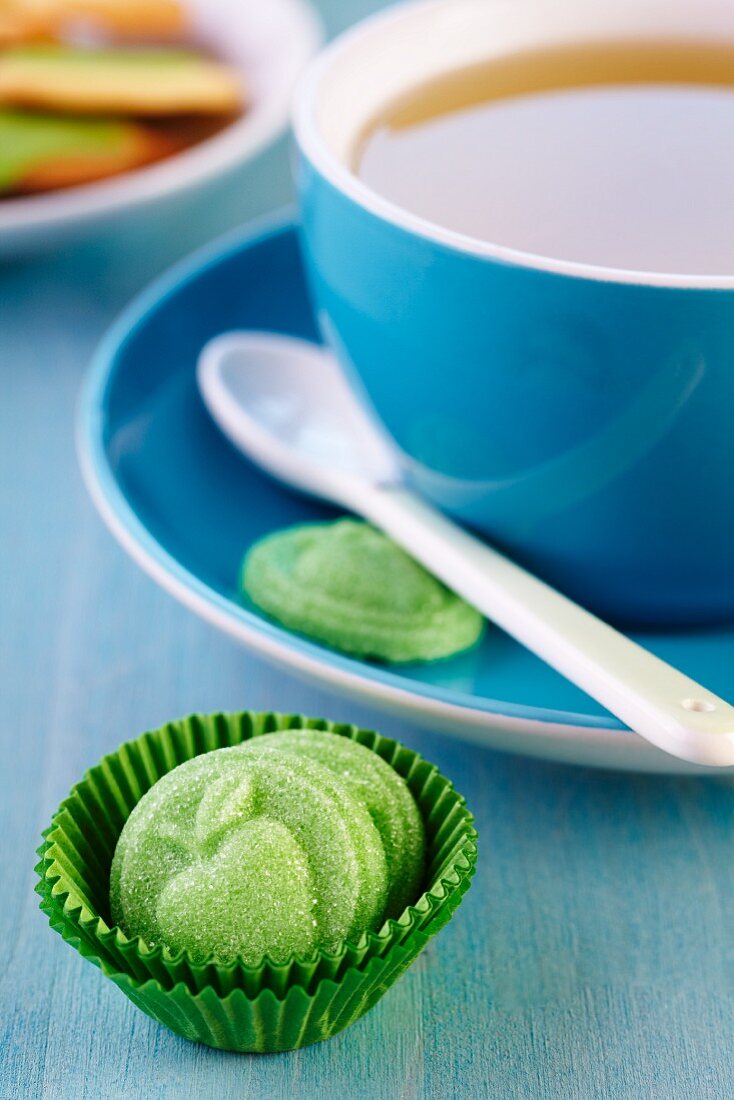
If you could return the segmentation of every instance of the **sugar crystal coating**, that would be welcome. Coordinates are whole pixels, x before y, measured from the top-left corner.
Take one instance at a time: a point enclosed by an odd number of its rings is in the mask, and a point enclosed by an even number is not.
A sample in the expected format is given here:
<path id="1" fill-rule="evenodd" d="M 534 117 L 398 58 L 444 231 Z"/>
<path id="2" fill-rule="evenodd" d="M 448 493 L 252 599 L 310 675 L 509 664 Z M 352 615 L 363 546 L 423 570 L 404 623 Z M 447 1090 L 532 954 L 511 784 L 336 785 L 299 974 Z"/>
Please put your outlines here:
<path id="1" fill-rule="evenodd" d="M 422 817 L 405 781 L 395 770 L 375 753 L 351 739 L 318 730 L 289 730 L 252 739 L 242 744 L 242 750 L 252 753 L 274 749 L 317 761 L 342 779 L 353 794 L 365 804 L 380 835 L 386 856 L 389 885 L 385 917 L 398 917 L 404 907 L 419 896 L 424 864 L 425 837 Z"/>
<path id="2" fill-rule="evenodd" d="M 183 764 L 161 778 L 138 803 L 122 830 L 112 863 L 110 889 L 113 920 L 128 934 L 175 950 L 186 949 L 197 962 L 212 956 L 225 963 L 240 957 L 249 965 L 257 965 L 266 951 L 275 962 L 317 948 L 334 949 L 341 940 L 378 926 L 385 908 L 388 886 L 386 859 L 380 836 L 364 804 L 328 769 L 311 760 L 295 758 L 273 750 L 249 755 L 235 747 L 211 751 Z"/>
<path id="3" fill-rule="evenodd" d="M 354 655 L 396 662 L 431 660 L 449 656 L 477 643 L 486 625 L 481 615 L 443 585 L 387 537 L 368 524 L 347 519 L 331 523 L 310 524 L 284 530 L 262 539 L 248 552 L 242 567 L 242 589 L 252 602 L 287 627 Z"/>
<path id="4" fill-rule="evenodd" d="M 405 782 L 374 753 L 344 738 L 319 731 L 287 731 L 200 755 L 163 776 L 138 803 L 122 830 L 113 859 L 110 886 L 112 918 L 129 935 L 175 950 L 186 949 L 197 963 L 212 957 L 224 964 L 240 958 L 248 965 L 258 965 L 266 953 L 276 962 L 320 948 L 333 951 L 342 940 L 378 927 L 386 915 L 396 915 L 418 888 L 423 866 L 423 823 Z"/>

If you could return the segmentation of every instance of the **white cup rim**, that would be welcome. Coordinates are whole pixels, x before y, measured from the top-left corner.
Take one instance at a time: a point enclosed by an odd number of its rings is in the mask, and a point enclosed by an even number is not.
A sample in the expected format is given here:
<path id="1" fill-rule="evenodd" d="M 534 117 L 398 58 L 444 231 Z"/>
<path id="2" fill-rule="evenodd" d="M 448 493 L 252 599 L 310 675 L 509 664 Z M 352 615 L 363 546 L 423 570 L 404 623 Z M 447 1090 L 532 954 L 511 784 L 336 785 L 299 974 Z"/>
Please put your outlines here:
<path id="1" fill-rule="evenodd" d="M 319 98 L 323 81 L 334 65 L 366 36 L 376 32 L 389 33 L 394 24 L 421 11 L 428 17 L 458 0 L 405 0 L 366 18 L 338 36 L 311 62 L 298 84 L 292 110 L 292 125 L 297 145 L 308 161 L 332 186 L 358 205 L 384 221 L 457 252 L 505 264 L 586 280 L 664 288 L 734 290 L 734 274 L 683 274 L 641 271 L 559 259 L 485 241 L 445 228 L 409 211 L 385 198 L 371 188 L 334 154 L 320 130 L 317 120 Z M 626 2 L 615 5 L 617 12 L 626 10 L 636 15 L 643 10 L 691 15 L 719 13 L 730 20 L 734 45 L 734 7 L 716 0 L 646 0 L 645 4 Z M 497 7 L 511 7 L 515 13 L 522 7 L 540 7 L 536 0 L 481 0 Z M 598 13 L 604 8 L 573 0 L 564 0 L 565 7 Z"/>

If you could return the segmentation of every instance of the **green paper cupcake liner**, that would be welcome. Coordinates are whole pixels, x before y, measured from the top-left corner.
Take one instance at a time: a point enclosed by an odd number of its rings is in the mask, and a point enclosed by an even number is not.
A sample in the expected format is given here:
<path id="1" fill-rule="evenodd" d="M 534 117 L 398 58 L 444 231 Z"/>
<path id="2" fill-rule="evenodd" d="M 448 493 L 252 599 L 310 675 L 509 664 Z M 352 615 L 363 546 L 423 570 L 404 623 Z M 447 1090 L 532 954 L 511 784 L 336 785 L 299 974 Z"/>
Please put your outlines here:
<path id="1" fill-rule="evenodd" d="M 194 716 L 176 721 L 125 744 L 90 770 L 56 811 L 39 852 L 37 891 L 52 928 L 109 977 L 139 1008 L 180 1035 L 223 1049 L 252 1052 L 273 1052 L 297 1048 L 334 1035 L 366 1012 L 405 970 L 452 915 L 469 886 L 476 867 L 476 832 L 464 801 L 440 772 L 416 753 L 372 731 L 297 715 L 246 713 Z M 426 891 L 395 920 L 388 920 L 378 932 L 364 934 L 355 942 L 345 941 L 336 953 L 316 952 L 307 958 L 295 957 L 280 966 L 265 958 L 261 965 L 194 963 L 186 954 L 129 937 L 109 921 L 109 872 L 117 840 L 132 809 L 154 783 L 177 765 L 209 750 L 236 745 L 254 736 L 294 728 L 327 730 L 353 739 L 380 755 L 405 779 L 423 815 L 427 837 Z"/>

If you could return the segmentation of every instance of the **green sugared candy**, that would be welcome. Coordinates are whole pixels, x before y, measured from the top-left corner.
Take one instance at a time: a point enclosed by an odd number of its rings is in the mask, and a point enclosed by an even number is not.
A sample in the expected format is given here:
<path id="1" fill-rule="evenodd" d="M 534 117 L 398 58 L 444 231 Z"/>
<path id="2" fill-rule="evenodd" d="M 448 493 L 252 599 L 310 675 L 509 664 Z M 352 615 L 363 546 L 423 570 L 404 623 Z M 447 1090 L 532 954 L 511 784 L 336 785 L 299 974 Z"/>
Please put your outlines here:
<path id="1" fill-rule="evenodd" d="M 418 892 L 423 871 L 424 840 L 422 819 L 405 782 L 380 758 L 355 742 L 321 731 L 290 731 L 256 738 L 237 747 L 215 750 L 182 764 L 159 780 L 138 803 L 122 830 L 112 864 L 110 889 L 113 920 L 129 935 L 177 951 L 185 948 L 196 963 L 212 957 L 225 964 L 238 958 L 256 967 L 267 954 L 275 963 L 319 949 L 335 950 L 341 941 L 378 928 L 386 916 L 396 916 Z"/>
<path id="2" fill-rule="evenodd" d="M 425 844 L 423 822 L 417 806 L 405 782 L 394 769 L 375 753 L 348 739 L 323 731 L 292 730 L 255 738 L 242 744 L 241 751 L 258 752 L 273 749 L 313 760 L 327 768 L 339 778 L 356 798 L 364 803 L 380 835 L 386 858 L 388 881 L 387 901 L 383 917 L 396 917 L 419 893 L 423 870 Z"/>
<path id="3" fill-rule="evenodd" d="M 397 663 L 445 658 L 476 644 L 486 625 L 481 615 L 437 580 L 383 534 L 364 522 L 342 520 L 332 523 L 303 525 L 270 535 L 256 544 L 248 553 L 242 567 L 242 589 L 252 602 L 283 625 L 350 654 Z"/>

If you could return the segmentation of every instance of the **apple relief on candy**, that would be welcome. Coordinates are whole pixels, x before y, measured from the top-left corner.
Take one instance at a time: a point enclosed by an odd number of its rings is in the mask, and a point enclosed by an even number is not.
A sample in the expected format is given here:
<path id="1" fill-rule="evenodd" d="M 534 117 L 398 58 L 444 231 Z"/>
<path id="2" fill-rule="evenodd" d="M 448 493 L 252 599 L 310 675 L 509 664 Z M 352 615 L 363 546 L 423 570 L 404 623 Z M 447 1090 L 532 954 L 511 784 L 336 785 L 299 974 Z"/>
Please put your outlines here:
<path id="1" fill-rule="evenodd" d="M 449 657 L 476 644 L 484 633 L 485 621 L 480 614 L 442 584 L 387 537 L 365 522 L 346 519 L 334 522 L 303 525 L 269 535 L 253 546 L 245 557 L 241 572 L 241 587 L 248 600 L 283 625 L 349 654 L 396 663 L 433 660 Z"/>
<path id="2" fill-rule="evenodd" d="M 349 739 L 321 731 L 296 730 L 257 737 L 237 747 L 213 750 L 183 764 L 161 778 L 137 804 L 120 834 L 112 864 L 110 888 L 113 920 L 129 935 L 174 951 L 185 950 L 196 963 L 213 957 L 224 965 L 237 959 L 257 967 L 266 955 L 275 963 L 319 950 L 334 951 L 342 941 L 379 928 L 387 917 L 397 917 L 419 894 L 424 869 L 425 841 L 422 817 L 404 780 L 376 754 Z"/>

